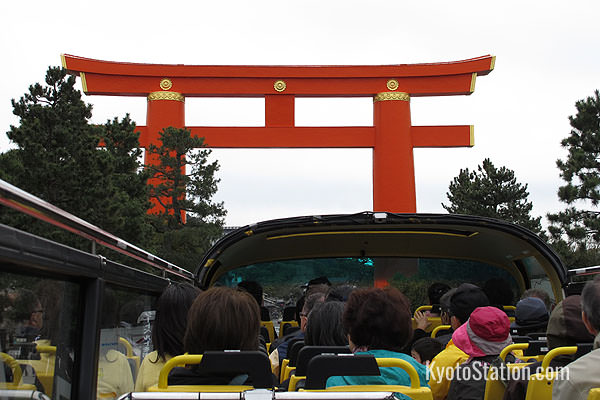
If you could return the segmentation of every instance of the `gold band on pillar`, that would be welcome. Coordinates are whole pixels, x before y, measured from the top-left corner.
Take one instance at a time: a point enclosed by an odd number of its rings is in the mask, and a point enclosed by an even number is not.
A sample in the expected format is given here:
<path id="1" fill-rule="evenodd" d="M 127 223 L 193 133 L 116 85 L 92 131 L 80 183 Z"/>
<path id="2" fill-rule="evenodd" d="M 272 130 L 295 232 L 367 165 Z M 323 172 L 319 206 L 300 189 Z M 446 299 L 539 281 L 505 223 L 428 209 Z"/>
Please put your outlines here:
<path id="1" fill-rule="evenodd" d="M 165 91 L 162 91 L 158 92 L 153 92 L 148 95 L 148 101 L 161 100 L 169 100 L 176 101 L 185 102 L 185 98 L 181 93 L 175 92 Z"/>
<path id="2" fill-rule="evenodd" d="M 377 94 L 374 98 L 373 102 L 384 101 L 389 101 L 393 100 L 398 101 L 410 101 L 410 96 L 408 93 L 404 92 L 382 92 Z"/>

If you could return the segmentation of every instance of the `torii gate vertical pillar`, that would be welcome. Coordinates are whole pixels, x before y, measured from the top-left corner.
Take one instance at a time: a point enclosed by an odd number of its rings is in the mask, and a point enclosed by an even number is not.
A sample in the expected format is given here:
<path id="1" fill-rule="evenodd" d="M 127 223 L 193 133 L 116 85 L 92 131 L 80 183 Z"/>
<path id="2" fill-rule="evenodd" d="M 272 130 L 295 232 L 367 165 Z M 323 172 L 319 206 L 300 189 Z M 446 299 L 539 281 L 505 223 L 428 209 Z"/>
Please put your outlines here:
<path id="1" fill-rule="evenodd" d="M 407 212 L 412 213 L 416 212 L 416 202 L 413 155 L 413 145 L 411 135 L 410 98 L 409 93 L 399 92 L 385 92 L 377 94 L 374 98 L 374 111 L 375 145 L 373 151 L 373 211 Z"/>
<path id="2" fill-rule="evenodd" d="M 159 132 L 168 127 L 185 128 L 185 99 L 183 95 L 177 92 L 165 91 L 153 92 L 148 95 L 147 112 L 147 125 L 145 138 L 139 142 L 147 149 L 150 144 L 159 145 Z M 152 155 L 145 153 L 145 165 L 161 165 L 157 155 Z M 148 183 L 152 185 L 157 185 L 161 183 L 161 179 L 153 177 L 149 179 Z M 154 198 L 152 199 L 153 205 L 153 210 L 162 209 Z"/>

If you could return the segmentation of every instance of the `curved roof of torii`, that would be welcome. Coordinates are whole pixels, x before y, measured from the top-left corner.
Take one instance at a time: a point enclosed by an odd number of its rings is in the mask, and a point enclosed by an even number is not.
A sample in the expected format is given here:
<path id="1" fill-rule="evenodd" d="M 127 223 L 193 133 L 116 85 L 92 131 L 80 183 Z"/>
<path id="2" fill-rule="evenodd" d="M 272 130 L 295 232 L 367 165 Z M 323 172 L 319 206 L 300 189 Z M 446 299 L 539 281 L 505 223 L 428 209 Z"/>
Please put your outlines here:
<path id="1" fill-rule="evenodd" d="M 343 66 L 281 66 L 207 65 L 153 64 L 118 62 L 97 60 L 65 54 L 61 56 L 63 67 L 75 74 L 80 74 L 84 82 L 84 92 L 91 94 L 122 95 L 144 95 L 160 89 L 156 80 L 167 77 L 173 82 L 173 90 L 188 96 L 259 96 L 273 93 L 273 80 L 284 79 L 287 85 L 285 94 L 312 96 L 364 96 L 390 90 L 386 83 L 391 79 L 399 81 L 397 90 L 406 92 L 413 96 L 427 96 L 469 94 L 473 92 L 476 76 L 486 75 L 494 69 L 495 57 L 488 55 L 460 61 L 415 64 Z"/>
<path id="2" fill-rule="evenodd" d="M 361 65 L 357 66 L 337 65 L 316 66 L 312 65 L 303 66 L 257 65 L 195 65 L 173 64 L 154 64 L 119 62 L 98 60 L 64 54 L 62 58 L 62 66 L 70 71 L 127 76 L 157 76 L 168 75 L 174 77 L 242 77 L 265 78 L 273 77 L 290 78 L 294 77 L 303 78 L 353 78 L 398 77 L 438 76 L 476 73 L 480 76 L 489 74 L 494 67 L 495 57 L 489 55 L 463 60 L 446 62 L 386 65 Z"/>

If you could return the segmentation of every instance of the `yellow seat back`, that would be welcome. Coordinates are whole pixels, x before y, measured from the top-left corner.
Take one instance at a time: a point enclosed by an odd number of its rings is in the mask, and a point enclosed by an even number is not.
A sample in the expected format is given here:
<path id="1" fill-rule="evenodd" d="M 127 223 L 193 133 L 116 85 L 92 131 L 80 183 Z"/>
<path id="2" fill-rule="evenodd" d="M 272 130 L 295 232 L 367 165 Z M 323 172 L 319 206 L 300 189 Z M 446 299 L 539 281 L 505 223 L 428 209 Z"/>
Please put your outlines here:
<path id="1" fill-rule="evenodd" d="M 410 386 L 396 385 L 358 385 L 338 386 L 330 387 L 324 390 L 309 390 L 312 391 L 317 391 L 356 392 L 390 392 L 401 393 L 409 397 L 414 400 L 433 400 L 431 389 L 428 387 L 421 387 L 419 377 L 415 368 L 408 362 L 404 360 L 395 358 L 375 358 L 379 368 L 392 367 L 402 368 L 409 375 L 410 381 Z"/>
<path id="2" fill-rule="evenodd" d="M 295 320 L 290 320 L 284 321 L 282 320 L 279 325 L 280 329 L 279 328 L 280 337 L 284 336 L 284 331 L 285 333 L 286 326 L 297 327 L 299 326 L 298 322 Z"/>
<path id="3" fill-rule="evenodd" d="M 288 376 L 289 378 L 289 373 L 286 374 L 290 360 L 286 358 L 282 360 L 280 370 L 280 377 L 279 381 L 280 383 L 287 379 Z M 287 378 L 286 376 L 287 374 Z"/>
<path id="4" fill-rule="evenodd" d="M 530 376 L 526 396 L 526 400 L 552 400 L 552 392 L 554 381 L 560 372 L 554 371 L 548 371 L 549 365 L 553 358 L 559 355 L 574 354 L 577 350 L 577 346 L 570 346 L 566 347 L 559 347 L 549 351 L 543 359 L 540 372 Z"/>
<path id="5" fill-rule="evenodd" d="M 288 387 L 288 391 L 296 391 L 297 389 L 297 385 L 299 381 L 307 379 L 306 378 L 306 376 L 291 375 Z"/>
<path id="6" fill-rule="evenodd" d="M 502 399 L 506 388 L 499 375 L 491 369 L 488 373 L 485 388 L 484 396 L 484 400 L 491 400 Z M 508 369 L 510 375 L 512 370 L 519 369 L 531 364 L 532 363 L 510 363 L 505 365 Z"/>
<path id="7" fill-rule="evenodd" d="M 590 390 L 587 400 L 600 400 L 600 388 L 594 388 Z"/>
<path id="8" fill-rule="evenodd" d="M 510 311 L 511 313 L 512 314 L 508 316 L 511 323 L 514 322 L 515 322 L 515 316 L 516 306 L 508 305 L 504 305 L 506 306 L 503 306 L 504 311 L 506 312 Z"/>
<path id="9" fill-rule="evenodd" d="M 208 351 L 201 355 L 194 355 L 186 354 L 174 357 L 167 361 L 159 373 L 158 384 L 149 388 L 148 391 L 157 392 L 241 392 L 257 388 L 273 389 L 273 385 L 269 359 L 265 353 L 258 351 Z M 200 363 L 201 371 L 209 376 L 231 376 L 233 382 L 240 378 L 251 379 L 252 385 L 219 384 L 215 385 L 168 385 L 168 375 L 174 367 Z"/>
<path id="10" fill-rule="evenodd" d="M 53 390 L 56 350 L 56 346 L 36 344 L 36 352 L 40 354 L 40 360 L 19 360 L 18 363 L 30 365 L 35 371 L 37 377 L 43 386 L 46 394 L 51 395 Z"/>
<path id="11" fill-rule="evenodd" d="M 269 342 L 272 343 L 274 342 L 275 338 L 275 333 L 273 321 L 260 321 L 261 326 L 263 326 L 267 329 L 269 337 Z"/>
<path id="12" fill-rule="evenodd" d="M 168 376 L 171 370 L 178 366 L 183 366 L 191 364 L 198 364 L 202 361 L 203 355 L 192 355 L 186 354 L 184 355 L 176 356 L 167 361 L 161 370 L 159 376 L 158 384 L 149 388 L 148 392 L 241 392 L 253 389 L 253 386 L 241 385 L 168 385 Z"/>

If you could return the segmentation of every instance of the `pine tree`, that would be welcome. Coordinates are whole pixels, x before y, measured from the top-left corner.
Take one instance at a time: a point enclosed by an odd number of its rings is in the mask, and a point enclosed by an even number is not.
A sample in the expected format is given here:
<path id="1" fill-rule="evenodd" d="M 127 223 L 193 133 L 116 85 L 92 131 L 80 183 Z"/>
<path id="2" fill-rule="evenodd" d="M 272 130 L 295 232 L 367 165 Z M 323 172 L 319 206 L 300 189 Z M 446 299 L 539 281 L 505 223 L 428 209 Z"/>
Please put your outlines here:
<path id="1" fill-rule="evenodd" d="M 209 163 L 208 158 L 211 152 L 205 146 L 202 138 L 192 137 L 190 130 L 168 127 L 159 133 L 160 146 L 149 145 L 148 153 L 157 157 L 159 162 L 156 166 L 148 167 L 151 174 L 159 183 L 150 186 L 151 199 L 158 205 L 153 224 L 158 234 L 157 243 L 159 255 L 172 262 L 191 271 L 195 271 L 203 254 L 213 242 L 222 234 L 223 218 L 226 213 L 222 203 L 216 203 L 211 200 L 217 189 L 218 180 L 214 176 L 219 167 L 216 161 Z"/>
<path id="2" fill-rule="evenodd" d="M 12 100 L 13 112 L 20 120 L 20 125 L 11 127 L 7 135 L 17 148 L 1 155 L 0 162 L 3 178 L 10 183 L 124 239 L 142 246 L 149 228 L 148 222 L 145 216 L 148 205 L 145 173 L 140 171 L 138 135 L 135 131 L 135 125 L 127 116 L 120 121 L 116 119 L 99 126 L 90 124 L 92 107 L 81 99 L 81 94 L 75 87 L 75 78 L 62 69 L 50 67 L 47 72 L 44 85 L 36 83 L 18 101 Z M 24 216 L 8 212 L 4 207 L 0 212 L 3 222 L 55 240 L 89 250 L 89 244 L 59 229 L 44 223 L 33 222 Z M 101 147 L 101 138 L 105 146 Z"/>
<path id="3" fill-rule="evenodd" d="M 577 115 L 568 117 L 572 128 L 569 136 L 561 141 L 561 145 L 569 151 L 566 160 L 557 159 L 557 166 L 560 171 L 560 175 L 566 184 L 558 189 L 558 198 L 569 206 L 564 211 L 547 215 L 550 224 L 549 229 L 556 246 L 562 248 L 561 254 L 568 260 L 566 265 L 577 265 L 581 266 L 597 264 L 600 262 L 598 255 L 600 247 L 600 213 L 598 206 L 600 199 L 600 93 L 597 89 L 593 96 L 576 102 Z"/>
<path id="4" fill-rule="evenodd" d="M 531 214 L 533 205 L 528 199 L 527 185 L 518 183 L 513 171 L 504 167 L 497 169 L 487 157 L 475 172 L 468 169 L 461 169 L 459 175 L 455 177 L 449 186 L 449 190 L 446 195 L 451 204 L 441 204 L 449 213 L 458 214 L 465 214 L 496 218 L 520 225 L 540 234 L 542 230 L 540 222 L 541 217 L 533 218 Z"/>

